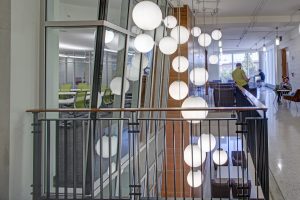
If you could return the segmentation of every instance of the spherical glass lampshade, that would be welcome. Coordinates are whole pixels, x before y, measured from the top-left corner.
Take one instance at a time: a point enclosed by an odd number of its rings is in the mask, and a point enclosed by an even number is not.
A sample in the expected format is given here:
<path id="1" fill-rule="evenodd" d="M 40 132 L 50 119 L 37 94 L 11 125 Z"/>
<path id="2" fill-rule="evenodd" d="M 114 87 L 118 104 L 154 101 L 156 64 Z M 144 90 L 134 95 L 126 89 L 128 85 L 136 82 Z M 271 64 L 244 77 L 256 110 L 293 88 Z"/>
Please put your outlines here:
<path id="1" fill-rule="evenodd" d="M 115 77 L 110 83 L 110 88 L 113 94 L 117 95 L 121 95 L 122 93 L 121 88 L 122 90 L 122 77 Z M 129 89 L 129 83 L 127 79 L 125 79 L 124 82 L 124 93 L 126 93 Z"/>
<path id="2" fill-rule="evenodd" d="M 205 68 L 196 68 L 194 69 L 190 72 L 190 73 L 189 77 L 191 82 L 195 85 L 199 86 L 203 85 L 207 82 L 209 75 L 208 77 L 208 73 Z"/>
<path id="3" fill-rule="evenodd" d="M 209 58 L 210 65 L 211 64 L 217 64 L 219 60 L 217 55 L 211 55 Z"/>
<path id="4" fill-rule="evenodd" d="M 150 1 L 142 1 L 135 5 L 135 6 L 133 9 L 132 14 L 132 18 L 135 24 L 140 28 L 144 30 L 153 30 L 158 27 L 161 23 L 162 19 L 162 14 L 161 10 L 158 5 Z"/>
<path id="5" fill-rule="evenodd" d="M 198 145 L 200 149 L 201 150 L 206 152 L 210 152 L 211 151 L 215 148 L 216 144 L 216 140 L 214 136 L 211 134 L 207 134 L 203 133 L 198 140 Z"/>
<path id="6" fill-rule="evenodd" d="M 113 41 L 112 40 L 114 39 L 114 32 L 109 30 L 106 30 L 105 33 L 105 43 L 109 43 Z"/>
<path id="7" fill-rule="evenodd" d="M 189 185 L 190 186 L 195 188 L 201 186 L 203 179 L 202 172 L 200 170 L 194 171 L 192 170 L 188 173 L 187 178 L 187 182 Z"/>
<path id="8" fill-rule="evenodd" d="M 127 65 L 127 69 L 126 78 L 131 81 L 138 81 L 140 76 L 138 75 L 140 75 L 139 71 L 140 73 L 140 68 L 132 65 Z"/>
<path id="9" fill-rule="evenodd" d="M 200 123 L 200 121 L 198 120 L 205 119 L 208 113 L 208 111 L 206 110 L 197 110 L 193 111 L 181 111 L 182 117 L 188 120 L 188 122 L 196 123 Z M 189 96 L 191 97 L 186 98 L 183 103 L 181 107 L 182 108 L 207 108 L 208 106 L 206 102 L 203 98 L 194 96 Z M 191 120 L 193 121 L 190 121 Z"/>
<path id="10" fill-rule="evenodd" d="M 171 16 L 167 16 L 164 20 L 165 21 L 163 21 L 165 26 L 168 28 L 172 29 L 173 28 L 177 25 L 177 19 L 173 16 L 169 15 Z"/>
<path id="11" fill-rule="evenodd" d="M 205 161 L 206 157 L 206 152 L 203 151 L 201 152 L 199 147 L 196 145 L 191 144 L 187 146 L 184 151 L 184 160 L 187 165 L 191 167 L 199 167 Z"/>
<path id="12" fill-rule="evenodd" d="M 214 30 L 212 33 L 212 38 L 215 40 L 220 40 L 222 37 L 222 32 L 221 31 L 217 29 L 218 30 Z"/>
<path id="13" fill-rule="evenodd" d="M 267 52 L 265 51 L 267 50 L 265 44 L 263 47 L 263 52 Z"/>
<path id="14" fill-rule="evenodd" d="M 180 73 L 184 72 L 188 69 L 189 65 L 189 62 L 187 58 L 183 56 L 178 56 L 174 58 L 172 62 L 172 66 L 175 71 Z"/>
<path id="15" fill-rule="evenodd" d="M 170 34 L 172 38 L 174 38 L 177 42 L 179 44 L 183 44 L 187 42 L 189 38 L 189 33 L 188 29 L 183 26 L 176 26 L 176 27 L 172 29 Z"/>
<path id="16" fill-rule="evenodd" d="M 206 33 L 201 33 L 199 37 L 198 36 L 198 41 L 199 45 L 203 47 L 207 47 L 211 44 L 211 40 L 212 40 L 210 35 Z"/>
<path id="17" fill-rule="evenodd" d="M 115 34 L 114 32 L 114 36 L 113 39 L 109 42 L 105 43 L 106 46 L 110 49 L 115 51 L 119 51 L 123 49 L 125 46 L 125 36 L 121 34 Z"/>
<path id="18" fill-rule="evenodd" d="M 201 29 L 198 27 L 193 27 L 191 31 L 191 34 L 195 37 L 199 37 L 201 33 Z"/>
<path id="19" fill-rule="evenodd" d="M 132 63 L 131 61 L 133 67 L 139 68 L 140 66 L 140 55 L 141 55 L 142 62 L 141 63 L 142 69 L 145 69 L 148 65 L 148 57 L 143 54 L 138 55 L 140 54 L 135 54 L 132 59 Z"/>
<path id="20" fill-rule="evenodd" d="M 109 142 L 110 140 L 111 150 L 110 155 L 111 157 L 115 155 L 116 155 L 117 151 L 118 140 L 117 136 L 110 136 L 112 137 L 107 136 L 103 136 L 102 139 L 102 152 L 100 152 L 100 140 L 98 140 L 95 147 L 96 153 L 100 156 L 101 156 L 100 153 L 102 153 L 102 157 L 105 158 L 109 158 Z"/>
<path id="21" fill-rule="evenodd" d="M 138 51 L 142 53 L 146 53 L 152 50 L 153 46 L 154 46 L 154 42 L 152 37 L 149 35 L 145 34 L 141 34 L 137 36 L 134 41 L 134 46 L 136 49 Z"/>
<path id="22" fill-rule="evenodd" d="M 279 46 L 280 44 L 280 39 L 277 37 L 276 36 L 275 42 L 276 46 Z"/>
<path id="23" fill-rule="evenodd" d="M 226 163 L 228 159 L 228 157 L 227 152 L 222 149 L 216 149 L 218 150 L 214 151 L 213 155 L 213 159 L 214 163 L 218 165 L 222 165 Z"/>
<path id="24" fill-rule="evenodd" d="M 176 100 L 181 100 L 185 98 L 188 94 L 189 89 L 188 88 L 187 84 L 185 82 L 181 81 L 174 81 L 169 87 L 169 93 L 172 98 Z"/>
<path id="25" fill-rule="evenodd" d="M 171 37 L 165 37 L 161 39 L 159 43 L 159 48 L 162 53 L 166 55 L 170 55 L 176 52 L 177 48 L 177 44 L 175 39 Z"/>

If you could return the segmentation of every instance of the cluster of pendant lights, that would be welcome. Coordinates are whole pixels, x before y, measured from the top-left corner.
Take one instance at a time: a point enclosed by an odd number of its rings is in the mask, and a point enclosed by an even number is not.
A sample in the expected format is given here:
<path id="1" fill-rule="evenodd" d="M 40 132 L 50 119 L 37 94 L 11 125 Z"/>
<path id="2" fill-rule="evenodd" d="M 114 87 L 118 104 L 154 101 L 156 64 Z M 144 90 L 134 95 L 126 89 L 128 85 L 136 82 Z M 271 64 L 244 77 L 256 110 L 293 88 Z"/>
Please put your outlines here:
<path id="1" fill-rule="evenodd" d="M 203 133 L 199 138 L 197 144 L 191 144 L 186 147 L 184 151 L 184 160 L 187 165 L 193 169 L 188 173 L 187 177 L 187 181 L 190 186 L 193 187 L 198 187 L 202 184 L 203 176 L 200 167 L 205 161 L 206 158 L 206 154 L 209 153 L 215 149 L 216 145 L 216 138 L 211 134 L 207 134 Z M 219 148 L 214 151 L 212 155 L 213 160 L 216 165 L 223 165 L 227 162 L 228 158 L 228 156 L 227 152 L 222 149 Z"/>

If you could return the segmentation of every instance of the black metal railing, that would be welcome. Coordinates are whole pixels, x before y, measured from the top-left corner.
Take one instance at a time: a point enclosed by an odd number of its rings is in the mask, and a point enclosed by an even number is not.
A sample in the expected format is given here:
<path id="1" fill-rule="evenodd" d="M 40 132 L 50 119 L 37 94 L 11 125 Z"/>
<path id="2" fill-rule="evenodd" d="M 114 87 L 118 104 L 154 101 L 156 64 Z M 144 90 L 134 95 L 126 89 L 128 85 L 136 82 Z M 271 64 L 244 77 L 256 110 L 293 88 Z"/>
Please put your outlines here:
<path id="1" fill-rule="evenodd" d="M 48 110 L 30 110 L 33 114 L 33 133 L 34 137 L 33 156 L 33 199 L 101 199 L 180 198 L 187 198 L 210 199 L 216 198 L 235 199 L 269 199 L 268 134 L 267 129 L 266 108 L 262 106 L 255 106 L 252 99 L 242 95 L 244 103 L 240 103 L 240 107 L 181 109 L 177 108 L 155 109 L 120 109 Z M 208 112 L 208 116 L 204 119 L 185 119 L 181 117 L 181 111 L 189 111 Z M 167 116 L 160 119 L 156 116 Z M 231 113 L 235 111 L 235 117 Z"/>

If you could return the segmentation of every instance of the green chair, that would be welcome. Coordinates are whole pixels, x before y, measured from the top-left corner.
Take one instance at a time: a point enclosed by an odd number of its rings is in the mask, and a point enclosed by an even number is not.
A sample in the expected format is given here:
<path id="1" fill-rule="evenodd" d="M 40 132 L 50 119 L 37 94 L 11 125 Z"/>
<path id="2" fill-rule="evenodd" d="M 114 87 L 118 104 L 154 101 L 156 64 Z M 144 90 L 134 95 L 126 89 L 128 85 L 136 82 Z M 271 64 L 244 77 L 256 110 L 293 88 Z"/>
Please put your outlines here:
<path id="1" fill-rule="evenodd" d="M 89 84 L 85 83 L 80 83 L 77 85 L 77 89 L 80 89 L 82 91 L 89 91 L 90 89 L 90 88 Z"/>
<path id="2" fill-rule="evenodd" d="M 60 91 L 63 92 L 67 92 L 71 91 L 72 87 L 72 84 L 61 84 L 60 87 Z"/>
<path id="3" fill-rule="evenodd" d="M 85 108 L 87 107 L 86 102 L 87 92 L 85 91 L 77 91 L 74 99 L 74 108 Z"/>
<path id="4" fill-rule="evenodd" d="M 102 100 L 103 104 L 108 105 L 112 104 L 114 101 L 114 95 L 112 93 L 111 89 L 107 88 L 106 88 L 104 92 L 104 96 L 103 94 Z"/>

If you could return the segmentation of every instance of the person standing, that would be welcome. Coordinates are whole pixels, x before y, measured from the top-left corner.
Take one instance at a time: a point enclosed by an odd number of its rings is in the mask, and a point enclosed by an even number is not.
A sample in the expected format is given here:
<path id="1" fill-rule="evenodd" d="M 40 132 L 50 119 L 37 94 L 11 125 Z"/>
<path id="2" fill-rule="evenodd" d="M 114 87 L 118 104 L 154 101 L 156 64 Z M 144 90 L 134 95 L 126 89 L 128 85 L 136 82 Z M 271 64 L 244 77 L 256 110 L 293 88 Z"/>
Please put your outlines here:
<path id="1" fill-rule="evenodd" d="M 232 72 L 232 77 L 233 79 L 237 85 L 242 87 L 246 89 L 247 90 L 249 90 L 249 86 L 248 83 L 250 79 L 247 77 L 243 69 L 242 70 L 242 65 L 241 63 L 237 63 L 236 65 L 236 69 Z"/>
<path id="2" fill-rule="evenodd" d="M 264 86 L 263 85 L 265 81 L 265 76 L 264 71 L 263 73 L 261 69 L 259 69 L 258 72 L 259 72 L 258 75 L 255 75 L 261 78 L 256 82 L 258 83 L 258 87 Z"/>

